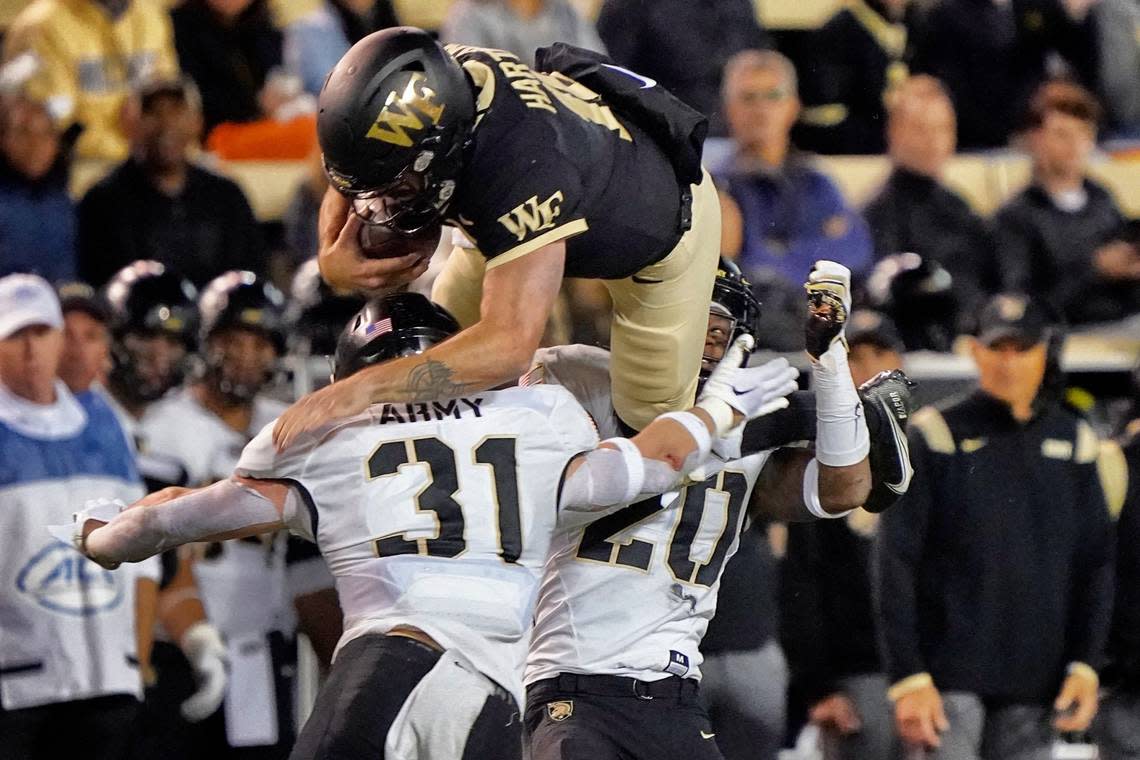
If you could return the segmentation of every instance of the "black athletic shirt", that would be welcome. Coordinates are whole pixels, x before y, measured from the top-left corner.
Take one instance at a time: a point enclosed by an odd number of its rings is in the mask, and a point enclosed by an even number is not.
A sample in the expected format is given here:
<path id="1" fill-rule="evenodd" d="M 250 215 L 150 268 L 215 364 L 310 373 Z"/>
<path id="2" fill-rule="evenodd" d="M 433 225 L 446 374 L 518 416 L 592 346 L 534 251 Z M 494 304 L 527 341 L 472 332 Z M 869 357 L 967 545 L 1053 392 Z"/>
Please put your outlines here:
<path id="1" fill-rule="evenodd" d="M 459 181 L 451 217 L 489 261 L 489 269 L 559 240 L 567 240 L 565 276 L 610 279 L 622 279 L 665 257 L 679 240 L 680 190 L 672 165 L 654 141 L 633 123 L 614 114 L 594 92 L 561 74 L 536 73 L 506 51 L 451 45 L 446 48 L 462 64 L 476 88 L 478 114 L 470 156 Z"/>

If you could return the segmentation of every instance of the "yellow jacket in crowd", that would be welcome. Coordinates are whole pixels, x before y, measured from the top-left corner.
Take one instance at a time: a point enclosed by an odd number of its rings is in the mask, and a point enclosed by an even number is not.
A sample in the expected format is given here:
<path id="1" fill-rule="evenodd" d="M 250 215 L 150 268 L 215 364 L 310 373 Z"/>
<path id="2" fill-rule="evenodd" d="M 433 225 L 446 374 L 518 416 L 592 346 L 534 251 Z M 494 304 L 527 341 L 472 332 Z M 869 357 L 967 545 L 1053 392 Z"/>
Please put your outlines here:
<path id="1" fill-rule="evenodd" d="M 128 154 L 128 144 L 121 127 L 121 110 L 131 88 L 144 80 L 177 76 L 178 68 L 169 17 L 164 6 L 155 0 L 125 0 L 107 5 L 121 5 L 123 10 L 114 17 L 96 0 L 36 0 L 17 16 L 5 37 L 4 61 L 31 52 L 40 66 L 27 85 L 29 96 L 45 101 L 62 126 L 79 121 L 85 128 L 76 147 L 80 157 L 119 160 Z"/>

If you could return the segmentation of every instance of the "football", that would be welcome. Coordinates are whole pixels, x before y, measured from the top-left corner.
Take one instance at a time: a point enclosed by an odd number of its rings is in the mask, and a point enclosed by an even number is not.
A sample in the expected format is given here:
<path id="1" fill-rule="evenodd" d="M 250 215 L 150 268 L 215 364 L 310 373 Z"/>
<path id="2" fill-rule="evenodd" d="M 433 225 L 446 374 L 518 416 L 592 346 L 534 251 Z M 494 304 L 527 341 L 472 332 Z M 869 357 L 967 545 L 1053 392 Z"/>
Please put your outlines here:
<path id="1" fill-rule="evenodd" d="M 381 225 L 365 224 L 360 229 L 359 240 L 364 256 L 374 259 L 395 258 L 418 252 L 423 257 L 430 257 L 440 241 L 442 225 L 436 223 L 413 235 L 403 235 Z"/>

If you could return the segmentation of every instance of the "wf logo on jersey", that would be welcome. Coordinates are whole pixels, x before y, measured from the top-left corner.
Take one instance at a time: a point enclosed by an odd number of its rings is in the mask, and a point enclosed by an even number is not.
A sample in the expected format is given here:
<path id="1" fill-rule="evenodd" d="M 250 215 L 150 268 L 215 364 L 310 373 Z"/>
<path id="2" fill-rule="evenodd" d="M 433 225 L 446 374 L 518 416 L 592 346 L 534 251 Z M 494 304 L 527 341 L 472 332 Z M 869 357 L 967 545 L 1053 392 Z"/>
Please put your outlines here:
<path id="1" fill-rule="evenodd" d="M 113 609 L 122 601 L 124 590 L 119 576 L 102 568 L 61 542 L 53 542 L 36 553 L 20 571 L 16 580 L 17 589 L 43 608 L 56 613 L 79 616 L 89 616 Z"/>
<path id="2" fill-rule="evenodd" d="M 550 229 L 555 226 L 554 220 L 559 216 L 561 211 L 560 206 L 564 198 L 562 191 L 558 191 L 540 204 L 537 195 L 529 199 L 498 219 L 503 226 L 521 242 L 529 235 L 541 231 Z"/>
<path id="3" fill-rule="evenodd" d="M 426 127 L 425 119 L 433 125 L 438 125 L 446 105 L 434 103 L 436 93 L 425 84 L 426 76 L 418 72 L 412 74 L 402 95 L 394 91 L 389 93 L 384 107 L 367 133 L 365 137 L 379 140 L 403 147 L 411 147 L 414 143 L 407 130 L 420 131 Z"/>

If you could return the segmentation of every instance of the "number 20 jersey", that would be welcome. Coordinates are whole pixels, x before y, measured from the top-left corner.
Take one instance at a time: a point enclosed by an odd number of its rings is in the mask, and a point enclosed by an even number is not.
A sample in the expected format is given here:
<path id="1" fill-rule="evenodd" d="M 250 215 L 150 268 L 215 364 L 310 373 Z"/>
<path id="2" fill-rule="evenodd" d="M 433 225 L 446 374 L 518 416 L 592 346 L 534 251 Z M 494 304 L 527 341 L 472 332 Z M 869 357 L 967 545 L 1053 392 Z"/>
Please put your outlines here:
<path id="1" fill-rule="evenodd" d="M 730 462 L 707 480 L 688 484 L 685 488 L 608 513 L 585 525 L 564 524 L 555 534 L 539 595 L 534 632 L 524 681 L 528 684 L 563 673 L 614 675 L 652 681 L 675 675 L 699 679 L 702 657 L 698 647 L 714 614 L 722 570 L 737 548 L 752 489 L 770 452 L 761 452 Z M 608 437 L 617 428 L 609 399 L 608 352 L 587 346 L 562 346 L 538 351 L 531 380 L 564 385 L 575 393 Z"/>
<path id="2" fill-rule="evenodd" d="M 444 648 L 456 650 L 522 702 L 522 674 L 533 617 L 535 593 L 559 514 L 556 503 L 561 476 L 571 458 L 598 445 L 594 423 L 568 391 L 557 387 L 511 389 L 433 403 L 375 404 L 366 412 L 321 431 L 281 453 L 274 452 L 269 425 L 246 447 L 236 472 L 254 478 L 286 480 L 299 489 L 308 508 L 285 516 L 291 530 L 316 542 L 335 579 L 344 615 L 344 633 L 339 646 L 366 633 L 384 633 L 400 625 L 424 630 Z"/>

